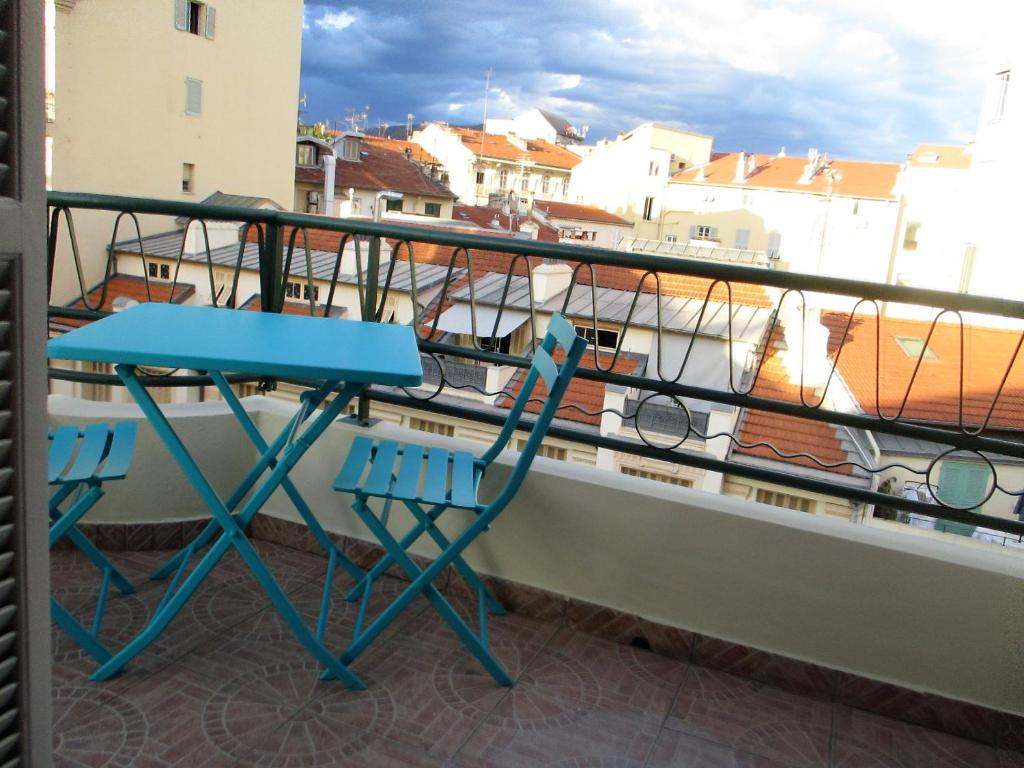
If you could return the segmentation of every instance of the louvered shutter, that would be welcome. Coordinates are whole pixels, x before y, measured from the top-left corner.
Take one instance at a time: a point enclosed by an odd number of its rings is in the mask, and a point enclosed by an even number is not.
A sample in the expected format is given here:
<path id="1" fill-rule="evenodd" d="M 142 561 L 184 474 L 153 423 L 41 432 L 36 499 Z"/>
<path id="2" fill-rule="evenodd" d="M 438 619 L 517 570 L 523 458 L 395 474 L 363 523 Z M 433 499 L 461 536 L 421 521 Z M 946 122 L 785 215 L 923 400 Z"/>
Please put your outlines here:
<path id="1" fill-rule="evenodd" d="M 188 0 L 175 0 L 174 11 L 175 16 L 174 21 L 176 29 L 185 31 L 188 29 L 189 13 L 189 4 Z"/>
<path id="2" fill-rule="evenodd" d="M 690 225 L 688 239 L 692 241 L 696 239 L 697 233 L 697 225 Z"/>
<path id="3" fill-rule="evenodd" d="M 214 39 L 215 34 L 216 14 L 216 8 L 210 5 L 205 5 L 205 37 L 209 39 Z"/>
<path id="4" fill-rule="evenodd" d="M 190 78 L 186 80 L 186 113 L 193 115 L 201 115 L 202 111 L 202 83 L 201 81 Z"/>
<path id="5" fill-rule="evenodd" d="M 745 250 L 749 248 L 750 236 L 750 229 L 737 229 L 735 239 L 735 249 Z"/>
<path id="6" fill-rule="evenodd" d="M 710 239 L 717 241 L 719 238 L 719 229 L 713 226 L 710 230 Z"/>
<path id="7" fill-rule="evenodd" d="M 43 768 L 51 765 L 49 572 L 47 538 L 45 465 L 46 461 L 46 288 L 44 144 L 45 128 L 43 69 L 43 4 L 37 0 L 0 0 L 0 768 Z"/>

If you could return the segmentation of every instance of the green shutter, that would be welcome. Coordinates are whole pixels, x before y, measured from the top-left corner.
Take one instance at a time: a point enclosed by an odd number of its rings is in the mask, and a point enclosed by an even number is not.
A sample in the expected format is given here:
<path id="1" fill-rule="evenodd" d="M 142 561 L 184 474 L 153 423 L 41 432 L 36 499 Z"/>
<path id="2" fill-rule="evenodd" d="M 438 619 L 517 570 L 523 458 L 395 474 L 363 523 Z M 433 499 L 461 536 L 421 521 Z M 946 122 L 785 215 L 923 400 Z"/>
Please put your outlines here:
<path id="1" fill-rule="evenodd" d="M 950 506 L 961 508 L 973 508 L 981 503 L 987 492 L 991 472 L 987 464 L 949 461 L 944 461 L 941 466 L 937 495 L 940 501 Z M 970 536 L 974 534 L 975 526 L 943 520 L 938 520 L 935 528 L 960 535 Z"/>

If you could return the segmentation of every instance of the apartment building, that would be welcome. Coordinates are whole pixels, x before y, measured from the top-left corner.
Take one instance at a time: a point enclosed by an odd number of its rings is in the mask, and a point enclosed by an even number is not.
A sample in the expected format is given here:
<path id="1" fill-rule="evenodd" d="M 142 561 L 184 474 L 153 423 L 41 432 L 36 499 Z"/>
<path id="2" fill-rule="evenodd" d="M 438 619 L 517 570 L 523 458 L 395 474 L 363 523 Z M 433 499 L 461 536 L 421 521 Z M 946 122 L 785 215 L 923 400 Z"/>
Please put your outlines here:
<path id="1" fill-rule="evenodd" d="M 213 4 L 190 0 L 103 0 L 47 0 L 48 35 L 47 180 L 50 189 L 198 201 L 218 190 L 241 195 L 260 194 L 287 208 L 293 199 L 295 120 L 300 61 L 303 0 L 261 3 L 257 14 L 247 0 L 218 0 Z M 109 217 L 76 212 L 75 224 L 87 287 L 102 277 L 111 234 Z M 56 304 L 80 293 L 69 251 L 63 239 L 53 290 Z M 158 231 L 167 224 L 141 216 L 143 235 Z"/>
<path id="2" fill-rule="evenodd" d="M 525 212 L 533 198 L 567 200 L 571 170 L 581 161 L 579 156 L 562 146 L 539 139 L 527 139 L 514 134 L 493 134 L 474 129 L 456 127 L 434 122 L 426 125 L 411 136 L 413 141 L 439 160 L 448 176 L 448 184 L 461 203 L 469 205 L 486 205 L 498 197 L 513 201 Z"/>
<path id="3" fill-rule="evenodd" d="M 657 218 L 658 240 L 764 252 L 777 268 L 806 273 L 884 282 L 889 274 L 899 209 L 901 170 L 900 164 L 832 159 L 812 149 L 807 158 L 731 153 L 720 154 L 706 164 L 675 173 L 666 187 L 664 208 Z"/>
<path id="4" fill-rule="evenodd" d="M 644 123 L 630 131 L 622 133 L 614 140 L 602 140 L 593 147 L 573 169 L 566 202 L 595 206 L 634 223 L 636 238 L 660 238 L 659 227 L 665 206 L 666 182 L 677 172 L 711 160 L 712 137 L 655 123 Z"/>

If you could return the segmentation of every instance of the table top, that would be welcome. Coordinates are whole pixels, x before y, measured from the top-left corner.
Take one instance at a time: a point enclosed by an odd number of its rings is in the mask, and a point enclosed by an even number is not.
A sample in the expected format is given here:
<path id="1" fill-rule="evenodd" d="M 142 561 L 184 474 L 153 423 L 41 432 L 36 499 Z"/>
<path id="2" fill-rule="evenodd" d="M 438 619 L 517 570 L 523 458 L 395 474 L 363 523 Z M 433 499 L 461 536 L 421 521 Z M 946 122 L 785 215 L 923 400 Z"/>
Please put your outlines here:
<path id="1" fill-rule="evenodd" d="M 324 380 L 337 380 L 414 387 L 422 382 L 422 368 L 412 327 L 344 320 L 160 303 L 143 303 L 106 317 L 48 341 L 49 358 Z"/>

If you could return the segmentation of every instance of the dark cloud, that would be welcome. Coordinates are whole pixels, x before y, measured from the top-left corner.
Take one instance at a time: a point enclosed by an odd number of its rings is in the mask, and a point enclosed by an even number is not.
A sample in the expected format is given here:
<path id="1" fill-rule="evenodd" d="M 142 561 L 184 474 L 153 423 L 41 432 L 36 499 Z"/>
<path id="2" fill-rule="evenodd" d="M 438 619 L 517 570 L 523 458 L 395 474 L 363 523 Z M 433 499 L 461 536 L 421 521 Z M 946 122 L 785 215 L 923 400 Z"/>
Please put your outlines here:
<path id="1" fill-rule="evenodd" d="M 962 141 L 973 127 L 982 92 L 978 77 L 951 78 L 947 51 L 902 32 L 873 27 L 851 13 L 805 17 L 815 40 L 772 40 L 706 20 L 709 50 L 699 50 L 705 37 L 695 33 L 683 8 L 662 27 L 645 15 L 643 3 L 603 2 L 543 3 L 531 0 L 503 4 L 452 2 L 389 2 L 306 0 L 301 89 L 309 95 L 306 119 L 333 121 L 369 106 L 371 123 L 403 124 L 412 112 L 416 121 L 439 120 L 468 124 L 482 120 L 485 70 L 492 69 L 488 116 L 506 117 L 534 105 L 559 111 L 577 126 L 590 125 L 590 139 L 612 136 L 649 119 L 715 135 L 716 148 L 774 152 L 782 145 L 800 154 L 810 145 L 844 157 L 898 159 L 921 141 Z M 796 38 L 804 19 L 785 17 L 779 25 L 792 24 Z M 731 35 L 742 34 L 742 50 L 730 50 Z"/>

